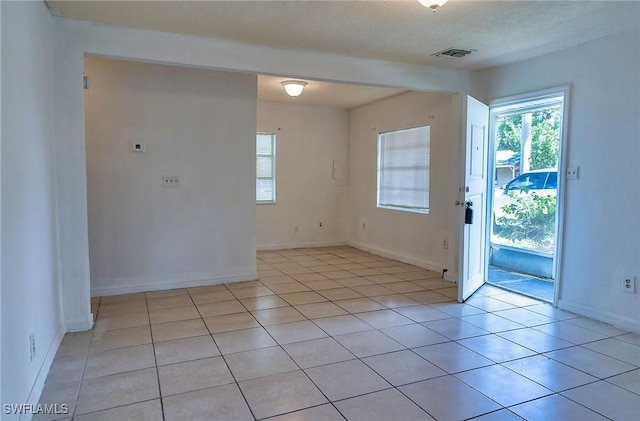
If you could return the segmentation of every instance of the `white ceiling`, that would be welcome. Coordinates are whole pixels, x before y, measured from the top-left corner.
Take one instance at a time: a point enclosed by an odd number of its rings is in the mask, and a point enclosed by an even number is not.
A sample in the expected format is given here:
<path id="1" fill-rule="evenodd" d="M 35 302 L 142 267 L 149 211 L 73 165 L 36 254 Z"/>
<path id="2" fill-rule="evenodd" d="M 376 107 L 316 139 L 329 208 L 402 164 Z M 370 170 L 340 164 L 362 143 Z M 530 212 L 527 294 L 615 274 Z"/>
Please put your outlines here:
<path id="1" fill-rule="evenodd" d="M 217 38 L 266 46 L 313 51 L 378 60 L 472 70 L 519 61 L 575 45 L 638 26 L 640 21 L 640 1 L 523 1 L 451 0 L 434 13 L 415 1 L 187 1 L 174 1 L 46 1 L 52 13 L 65 17 L 188 35 Z M 401 92 L 383 88 L 371 93 L 368 88 L 315 82 L 296 101 L 303 104 L 327 89 L 333 89 L 325 96 L 333 99 L 336 106 L 348 108 Z M 282 78 L 260 77 L 260 99 L 282 101 L 274 96 Z M 471 55 L 457 60 L 435 57 L 431 55 L 451 47 L 475 49 Z"/>
<path id="2" fill-rule="evenodd" d="M 265 101 L 282 102 L 294 104 L 311 105 L 324 105 L 348 109 L 364 105 L 385 98 L 405 92 L 405 89 L 397 89 L 381 87 L 335 83 L 320 81 L 309 81 L 302 95 L 294 99 L 288 96 L 282 87 L 281 82 L 289 79 L 284 77 L 278 77 L 258 75 L 258 99 Z"/>

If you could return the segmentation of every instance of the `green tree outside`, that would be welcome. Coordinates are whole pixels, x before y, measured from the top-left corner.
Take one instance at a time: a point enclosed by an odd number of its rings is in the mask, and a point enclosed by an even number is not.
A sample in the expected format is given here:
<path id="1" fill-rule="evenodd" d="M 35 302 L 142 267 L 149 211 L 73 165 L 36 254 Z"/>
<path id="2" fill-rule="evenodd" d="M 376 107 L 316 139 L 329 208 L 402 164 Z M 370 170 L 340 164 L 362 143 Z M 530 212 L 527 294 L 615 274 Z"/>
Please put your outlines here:
<path id="1" fill-rule="evenodd" d="M 556 168 L 558 163 L 558 158 L 561 122 L 560 106 L 559 106 L 532 112 L 531 143 L 531 161 L 530 166 L 531 170 L 547 168 Z M 521 146 L 522 114 L 499 116 L 496 134 L 497 150 L 509 150 L 519 154 Z"/>

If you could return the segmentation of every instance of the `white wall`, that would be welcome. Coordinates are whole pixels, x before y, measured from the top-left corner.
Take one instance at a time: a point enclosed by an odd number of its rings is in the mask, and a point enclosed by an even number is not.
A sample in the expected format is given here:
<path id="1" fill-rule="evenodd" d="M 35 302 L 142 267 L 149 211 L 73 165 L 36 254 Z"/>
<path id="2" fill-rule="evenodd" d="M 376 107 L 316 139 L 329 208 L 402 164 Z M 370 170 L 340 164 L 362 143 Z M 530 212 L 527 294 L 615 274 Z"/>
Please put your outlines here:
<path id="1" fill-rule="evenodd" d="M 635 275 L 637 283 L 640 271 L 640 178 L 637 173 L 640 160 L 640 50 L 638 46 L 640 34 L 636 32 L 612 36 L 523 62 L 477 72 L 472 77 L 479 98 L 488 100 L 566 84 L 571 86 L 569 106 L 567 165 L 580 166 L 580 179 L 566 182 L 564 248 L 560 278 L 559 306 L 591 317 L 636 330 L 640 330 L 640 289 L 634 294 L 623 293 L 619 284 L 623 271 Z"/>
<path id="2" fill-rule="evenodd" d="M 201 38 L 55 18 L 54 88 L 56 101 L 55 114 L 55 135 L 57 143 L 60 246 L 65 325 L 72 330 L 88 329 L 91 325 L 89 293 L 89 268 L 84 117 L 84 93 L 78 89 L 84 65 L 83 56 L 87 54 L 142 61 L 214 69 L 283 75 L 332 81 L 362 83 L 411 89 L 467 92 L 470 86 L 469 72 L 351 58 L 334 55 L 255 46 L 221 40 Z"/>
<path id="3" fill-rule="evenodd" d="M 351 110 L 350 117 L 350 147 L 349 151 L 350 167 L 349 208 L 349 244 L 439 271 L 447 267 L 450 277 L 456 273 L 457 226 L 454 203 L 457 191 L 459 140 L 455 136 L 455 126 L 459 123 L 453 120 L 452 111 L 454 107 L 452 95 L 421 92 L 409 92 Z M 386 131 L 418 126 L 429 124 L 431 137 L 429 215 L 377 208 L 377 133 Z M 442 248 L 442 243 L 445 239 L 449 242 L 447 251 Z M 366 223 L 366 230 L 362 230 L 362 223 Z"/>
<path id="4" fill-rule="evenodd" d="M 276 204 L 257 204 L 257 243 L 259 249 L 301 247 L 346 244 L 345 226 L 347 205 L 349 112 L 345 109 L 259 101 L 257 112 L 257 131 L 276 133 Z M 333 178 L 333 160 L 342 165 L 344 176 L 340 178 Z M 300 228 L 298 232 L 294 233 L 294 224 Z M 319 229 L 319 222 L 323 222 L 323 228 Z"/>
<path id="5" fill-rule="evenodd" d="M 255 279 L 255 167 L 256 77 L 251 75 L 92 58 L 86 58 L 84 68 L 92 86 L 85 92 L 90 265 L 92 295 L 104 295 Z M 163 188 L 162 175 L 179 176 L 179 188 Z M 145 142 L 146 152 L 131 152 L 133 141 Z"/>
<path id="6" fill-rule="evenodd" d="M 37 403 L 52 360 L 64 332 L 60 291 L 56 218 L 55 158 L 51 114 L 53 103 L 52 51 L 52 18 L 42 2 L 1 2 L 2 76 L 1 83 L 2 99 L 1 204 L 2 230 L 1 355 L 2 403 Z M 30 362 L 29 334 L 35 332 L 36 346 L 36 358 Z M 17 415 L 3 415 L 2 419 L 18 419 Z"/>

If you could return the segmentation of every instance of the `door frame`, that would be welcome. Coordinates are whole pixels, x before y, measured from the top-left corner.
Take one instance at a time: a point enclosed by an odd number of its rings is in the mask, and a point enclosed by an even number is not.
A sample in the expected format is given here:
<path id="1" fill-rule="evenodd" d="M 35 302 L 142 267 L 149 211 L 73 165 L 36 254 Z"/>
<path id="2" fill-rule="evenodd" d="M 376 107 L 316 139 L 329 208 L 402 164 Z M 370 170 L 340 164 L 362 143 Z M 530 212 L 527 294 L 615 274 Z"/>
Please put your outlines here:
<path id="1" fill-rule="evenodd" d="M 528 92 L 489 101 L 489 156 L 487 161 L 488 169 L 495 169 L 495 131 L 496 119 L 495 108 L 507 106 L 543 98 L 563 95 L 563 105 L 558 158 L 558 184 L 556 196 L 556 230 L 555 234 L 556 242 L 554 253 L 552 272 L 554 276 L 554 292 L 552 304 L 556 308 L 560 295 L 561 270 L 562 266 L 561 261 L 564 242 L 564 231 L 566 192 L 566 183 L 568 131 L 568 124 L 570 101 L 570 85 L 563 86 Z M 488 179 L 487 192 L 487 220 L 485 226 L 486 231 L 485 240 L 485 273 L 488 273 L 489 259 L 491 221 L 490 218 L 493 211 L 493 198 L 494 194 L 493 177 Z M 465 258 L 463 253 L 459 258 Z"/>

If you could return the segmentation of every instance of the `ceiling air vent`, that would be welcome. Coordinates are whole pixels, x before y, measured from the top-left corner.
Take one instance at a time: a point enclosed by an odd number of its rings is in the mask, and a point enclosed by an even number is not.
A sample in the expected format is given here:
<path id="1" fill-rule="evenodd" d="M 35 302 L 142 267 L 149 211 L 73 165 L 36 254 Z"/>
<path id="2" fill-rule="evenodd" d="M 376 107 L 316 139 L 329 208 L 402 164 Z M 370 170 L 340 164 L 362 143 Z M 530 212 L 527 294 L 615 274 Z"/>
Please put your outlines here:
<path id="1" fill-rule="evenodd" d="M 449 48 L 448 49 L 432 54 L 434 56 L 447 58 L 456 59 L 461 58 L 470 54 L 475 50 L 471 49 Z"/>

